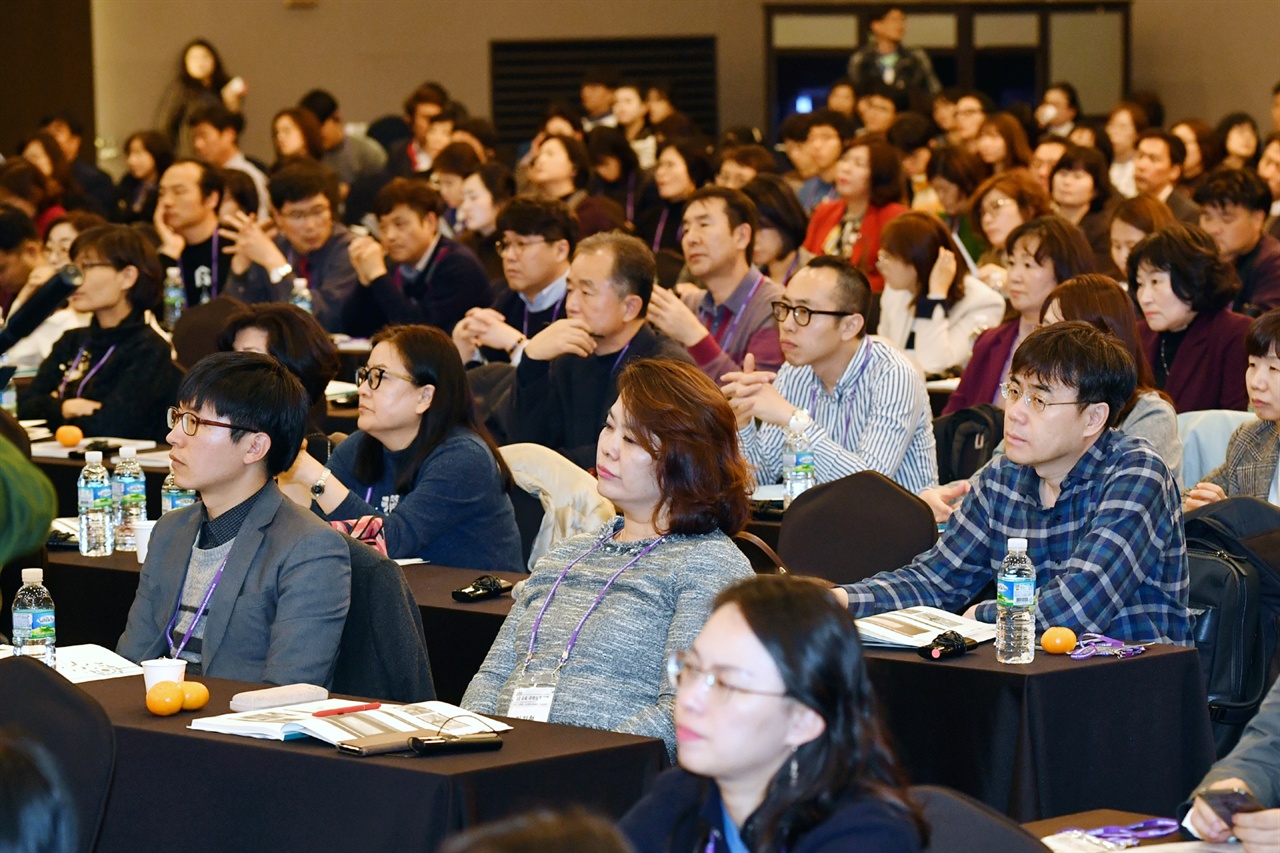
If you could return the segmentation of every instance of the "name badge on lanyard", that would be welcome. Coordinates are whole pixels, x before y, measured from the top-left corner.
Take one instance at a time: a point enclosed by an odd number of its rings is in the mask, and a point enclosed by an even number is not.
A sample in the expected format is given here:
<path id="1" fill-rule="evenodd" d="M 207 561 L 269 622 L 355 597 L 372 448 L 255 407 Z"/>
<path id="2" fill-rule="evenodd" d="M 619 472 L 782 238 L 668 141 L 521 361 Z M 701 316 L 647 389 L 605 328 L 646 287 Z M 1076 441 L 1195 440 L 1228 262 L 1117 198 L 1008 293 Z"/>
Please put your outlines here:
<path id="1" fill-rule="evenodd" d="M 540 684 L 535 683 L 529 686 L 516 688 L 513 692 L 511 701 L 505 716 L 518 719 L 541 722 L 548 722 L 555 691 L 554 685 Z"/>

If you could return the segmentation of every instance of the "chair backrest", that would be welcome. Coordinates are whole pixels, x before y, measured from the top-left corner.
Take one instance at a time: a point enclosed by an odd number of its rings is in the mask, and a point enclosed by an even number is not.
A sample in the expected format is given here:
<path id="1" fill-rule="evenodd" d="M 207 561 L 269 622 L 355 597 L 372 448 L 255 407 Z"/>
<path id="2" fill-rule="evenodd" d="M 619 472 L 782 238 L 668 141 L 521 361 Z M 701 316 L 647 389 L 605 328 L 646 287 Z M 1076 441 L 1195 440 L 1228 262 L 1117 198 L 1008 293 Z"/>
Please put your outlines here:
<path id="1" fill-rule="evenodd" d="M 348 536 L 352 574 L 351 602 L 339 648 L 332 686 L 333 692 L 396 702 L 419 702 L 436 698 L 420 611 L 398 564 L 366 545 Z"/>
<path id="2" fill-rule="evenodd" d="M 113 774 L 115 754 L 114 730 L 105 712 L 95 700 L 45 665 L 29 658 L 0 659 L 0 722 L 44 747 L 56 764 L 74 804 L 78 824 L 76 850 L 86 853 L 94 848 Z"/>
<path id="3" fill-rule="evenodd" d="M 526 557 L 526 567 L 531 570 L 538 559 L 546 554 L 554 543 L 565 537 L 594 531 L 615 516 L 615 510 L 611 503 L 599 495 L 594 478 L 580 467 L 550 448 L 530 443 L 503 445 L 500 449 L 519 489 L 532 496 L 540 503 L 543 514 Z M 513 494 L 518 526 L 522 523 L 521 498 Z M 532 520 L 532 510 L 526 506 L 521 539 Z"/>
<path id="4" fill-rule="evenodd" d="M 927 504 L 878 472 L 864 471 L 810 489 L 795 499 L 785 512 L 779 533 L 778 552 L 790 572 L 823 578 L 838 583 L 853 583 L 880 572 L 899 568 L 933 545 L 937 538 L 937 525 Z"/>
<path id="5" fill-rule="evenodd" d="M 747 531 L 741 531 L 732 537 L 735 544 L 748 559 L 757 574 L 786 574 L 787 570 L 782 560 L 772 548 L 758 536 Z"/>
<path id="6" fill-rule="evenodd" d="M 939 482 L 945 483 L 969 478 L 992 458 L 995 449 L 1003 437 L 1003 414 L 992 404 L 979 404 L 937 418 L 933 421 L 938 467 Z"/>
<path id="7" fill-rule="evenodd" d="M 510 496 L 521 540 L 522 558 L 526 567 L 532 570 L 531 556 L 546 516 L 545 510 L 539 497 L 518 486 L 511 491 Z"/>
<path id="8" fill-rule="evenodd" d="M 1254 413 L 1228 410 L 1203 410 L 1177 414 L 1178 432 L 1183 443 L 1182 486 L 1186 487 L 1201 481 L 1210 472 L 1225 461 L 1227 445 L 1236 428 L 1242 424 L 1258 419 Z"/>
<path id="9" fill-rule="evenodd" d="M 183 313 L 175 325 L 172 343 L 177 355 L 177 362 L 185 369 L 190 369 L 197 361 L 217 351 L 217 339 L 229 316 L 245 307 L 244 303 L 230 297 L 221 297 L 204 304 L 193 306 Z"/>
<path id="10" fill-rule="evenodd" d="M 921 808 L 930 829 L 929 842 L 923 853 L 972 853 L 976 851 L 999 851 L 1003 853 L 1047 853 L 1049 848 L 1015 822 L 984 804 L 960 792 L 936 786 L 921 785 L 909 787 L 909 795 Z"/>

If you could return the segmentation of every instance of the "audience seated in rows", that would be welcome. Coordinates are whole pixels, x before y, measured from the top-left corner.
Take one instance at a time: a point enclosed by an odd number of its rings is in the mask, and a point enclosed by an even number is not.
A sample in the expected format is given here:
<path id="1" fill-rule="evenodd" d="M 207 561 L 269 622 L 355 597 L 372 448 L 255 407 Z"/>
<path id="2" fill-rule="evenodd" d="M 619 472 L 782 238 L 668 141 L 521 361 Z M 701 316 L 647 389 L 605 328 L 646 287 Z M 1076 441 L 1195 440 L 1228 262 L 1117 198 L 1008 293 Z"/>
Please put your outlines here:
<path id="1" fill-rule="evenodd" d="M 196 490 L 201 501 L 166 514 L 157 524 L 117 653 L 136 663 L 166 655 L 188 661 L 187 673 L 260 683 L 329 685 L 350 600 L 350 552 L 341 535 L 280 493 L 273 479 L 292 465 L 305 432 L 307 394 L 294 376 L 270 357 L 254 353 L 216 353 L 199 362 L 184 378 L 168 416 L 173 476 L 179 488 Z"/>
<path id="2" fill-rule="evenodd" d="M 760 485 L 780 480 L 786 430 L 802 431 L 813 447 L 817 482 L 827 482 L 864 470 L 876 470 L 915 493 L 937 483 L 937 459 L 928 397 L 920 371 L 889 343 L 865 334 L 865 317 L 871 294 L 865 277 L 848 262 L 826 257 L 815 259 L 795 276 L 773 307 L 787 363 L 775 372 L 755 370 L 749 360 L 742 371 L 727 374 L 724 389 L 737 417 L 739 443 Z"/>

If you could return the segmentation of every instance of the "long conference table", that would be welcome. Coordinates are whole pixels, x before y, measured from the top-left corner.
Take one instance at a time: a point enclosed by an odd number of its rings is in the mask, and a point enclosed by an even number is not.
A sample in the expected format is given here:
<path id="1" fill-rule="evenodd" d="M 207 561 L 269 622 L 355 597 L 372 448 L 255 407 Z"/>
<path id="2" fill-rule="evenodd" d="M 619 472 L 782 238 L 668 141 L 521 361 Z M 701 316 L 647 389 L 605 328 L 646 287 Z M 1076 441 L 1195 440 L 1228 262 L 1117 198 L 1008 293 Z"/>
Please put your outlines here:
<path id="1" fill-rule="evenodd" d="M 1096 659 L 1082 661 L 1039 653 L 1030 666 L 997 665 L 992 645 L 985 644 L 969 655 L 943 662 L 925 661 L 911 651 L 867 649 L 867 664 L 889 732 L 912 783 L 945 785 L 967 793 L 1021 822 L 1102 808 L 1121 809 L 1148 814 L 1171 814 L 1213 762 L 1214 750 L 1198 655 L 1193 648 L 1154 646 L 1132 660 Z M 477 572 L 435 565 L 410 565 L 403 569 L 422 613 L 438 694 L 455 704 L 487 652 L 512 603 L 509 596 L 473 604 L 454 603 L 448 592 L 469 582 Z M 50 551 L 46 560 L 46 581 L 58 606 L 60 643 L 93 642 L 112 648 L 123 628 L 139 569 L 132 553 L 87 559 L 76 552 Z M 0 587 L 8 598 L 17 584 L 16 567 L 0 575 Z"/>

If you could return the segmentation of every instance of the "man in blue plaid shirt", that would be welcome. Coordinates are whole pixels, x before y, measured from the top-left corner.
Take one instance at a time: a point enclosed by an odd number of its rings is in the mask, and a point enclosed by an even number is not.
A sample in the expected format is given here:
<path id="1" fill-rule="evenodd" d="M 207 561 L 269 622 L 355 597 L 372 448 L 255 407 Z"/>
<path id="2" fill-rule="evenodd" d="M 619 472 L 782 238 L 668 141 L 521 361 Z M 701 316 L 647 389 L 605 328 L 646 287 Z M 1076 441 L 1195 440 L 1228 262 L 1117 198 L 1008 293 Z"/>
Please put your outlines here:
<path id="1" fill-rule="evenodd" d="M 986 468 L 935 546 L 906 566 L 833 591 L 859 617 L 919 605 L 929 605 L 955 611 L 965 606 L 995 577 L 1010 537 L 1025 537 L 1037 572 L 1037 632 L 1054 625 L 1103 634 L 1128 641 L 1190 644 L 1189 581 L 1178 487 L 1163 460 L 1145 440 L 1126 436 L 1112 429 L 1135 391 L 1136 374 L 1131 355 L 1116 339 L 1082 322 L 1064 322 L 1042 328 L 1029 335 L 1013 356 L 1009 380 L 1004 386 L 1006 456 Z M 971 607 L 966 616 L 994 623 L 997 604 L 989 599 Z"/>

